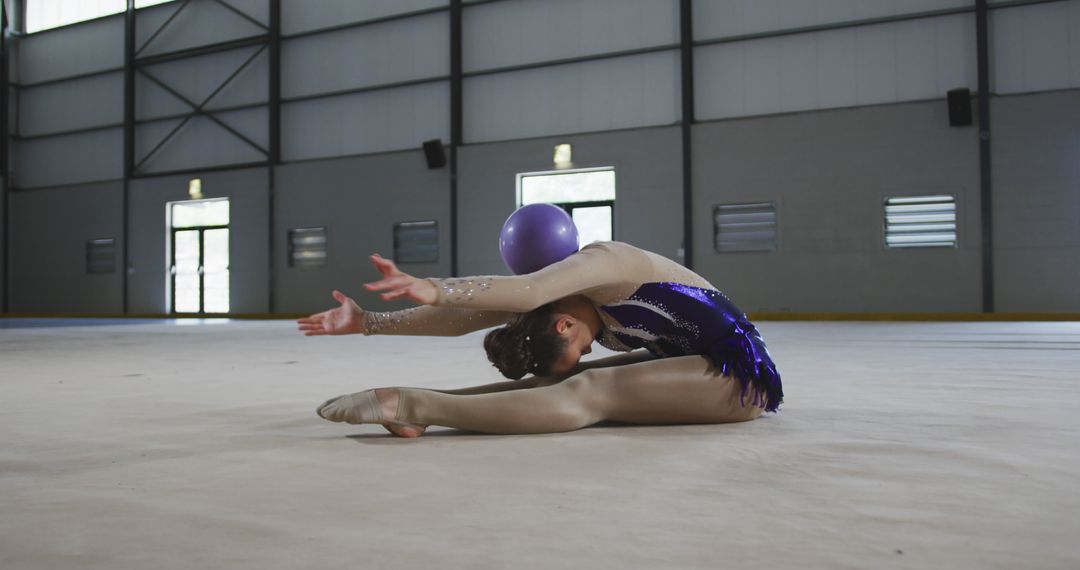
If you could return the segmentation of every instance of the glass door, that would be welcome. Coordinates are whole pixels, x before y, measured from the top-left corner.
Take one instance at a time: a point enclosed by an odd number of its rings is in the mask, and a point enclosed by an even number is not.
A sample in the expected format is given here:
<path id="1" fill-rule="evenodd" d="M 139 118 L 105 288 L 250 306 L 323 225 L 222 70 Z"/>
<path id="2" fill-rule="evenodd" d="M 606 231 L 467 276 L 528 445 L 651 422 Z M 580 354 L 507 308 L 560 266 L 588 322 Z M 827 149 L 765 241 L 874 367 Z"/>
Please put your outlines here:
<path id="1" fill-rule="evenodd" d="M 227 313 L 229 309 L 229 227 L 212 226 L 178 229 L 173 230 L 172 296 L 173 302 L 172 312 L 193 314 L 216 313 Z"/>
<path id="2" fill-rule="evenodd" d="M 203 312 L 210 313 L 227 313 L 229 309 L 229 228 L 203 229 L 203 282 L 202 286 Z"/>
<path id="3" fill-rule="evenodd" d="M 169 203 L 169 211 L 171 246 L 171 262 L 169 266 L 172 312 L 180 314 L 219 314 L 228 313 L 230 309 L 229 228 L 229 202 L 226 198 Z"/>
<path id="4" fill-rule="evenodd" d="M 174 230 L 172 242 L 173 246 L 172 281 L 173 300 L 172 313 L 198 313 L 202 312 L 201 276 L 202 270 L 200 229 L 191 230 Z"/>

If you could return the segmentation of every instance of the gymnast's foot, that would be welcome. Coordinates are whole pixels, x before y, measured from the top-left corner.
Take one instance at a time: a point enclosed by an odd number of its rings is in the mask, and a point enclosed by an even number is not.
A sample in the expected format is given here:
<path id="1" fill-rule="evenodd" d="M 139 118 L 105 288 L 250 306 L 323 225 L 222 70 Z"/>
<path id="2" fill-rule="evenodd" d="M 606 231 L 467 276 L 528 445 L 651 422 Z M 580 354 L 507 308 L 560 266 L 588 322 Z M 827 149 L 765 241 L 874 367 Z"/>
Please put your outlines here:
<path id="1" fill-rule="evenodd" d="M 327 401 L 318 408 L 317 414 L 327 420 L 354 424 L 379 423 L 394 435 L 407 438 L 416 438 L 423 434 L 427 426 L 397 420 L 396 418 L 401 391 L 395 388 L 382 388 L 337 397 Z"/>
<path id="2" fill-rule="evenodd" d="M 388 388 L 386 389 L 376 389 L 375 394 L 379 402 L 381 412 L 384 418 L 396 418 L 397 411 L 399 406 L 400 391 L 398 389 Z M 416 438 L 421 436 L 425 431 L 427 426 L 417 424 L 398 422 L 393 423 L 382 423 L 383 427 L 393 434 L 399 437 L 410 438 Z"/>

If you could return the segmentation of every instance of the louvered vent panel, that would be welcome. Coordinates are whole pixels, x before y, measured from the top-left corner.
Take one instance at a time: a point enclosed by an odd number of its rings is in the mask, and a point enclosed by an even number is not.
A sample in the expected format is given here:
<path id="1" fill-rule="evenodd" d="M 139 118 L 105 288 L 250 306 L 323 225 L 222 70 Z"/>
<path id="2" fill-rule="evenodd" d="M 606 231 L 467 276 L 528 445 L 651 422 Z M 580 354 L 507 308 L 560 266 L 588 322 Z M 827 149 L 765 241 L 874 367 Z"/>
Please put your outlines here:
<path id="1" fill-rule="evenodd" d="M 947 195 L 932 195 L 928 196 L 898 197 L 886 199 L 884 209 L 886 246 L 890 248 L 944 247 L 955 247 L 957 243 L 957 217 L 955 197 Z"/>
<path id="2" fill-rule="evenodd" d="M 394 225 L 394 258 L 397 263 L 433 263 L 438 261 L 438 232 L 437 221 L 418 221 L 416 222 L 402 222 Z"/>
<path id="3" fill-rule="evenodd" d="M 288 232 L 289 262 L 290 267 L 304 268 L 322 266 L 326 264 L 327 258 L 327 232 L 325 227 L 317 227 L 313 228 L 303 228 L 293 229 Z"/>
<path id="4" fill-rule="evenodd" d="M 714 244 L 717 252 L 772 252 L 777 250 L 777 225 L 776 208 L 774 203 L 752 203 L 748 204 L 717 205 L 714 209 Z"/>
<path id="5" fill-rule="evenodd" d="M 115 272 L 116 259 L 115 248 L 115 240 L 111 238 L 105 239 L 95 239 L 86 241 L 86 272 L 89 274 L 110 274 Z"/>

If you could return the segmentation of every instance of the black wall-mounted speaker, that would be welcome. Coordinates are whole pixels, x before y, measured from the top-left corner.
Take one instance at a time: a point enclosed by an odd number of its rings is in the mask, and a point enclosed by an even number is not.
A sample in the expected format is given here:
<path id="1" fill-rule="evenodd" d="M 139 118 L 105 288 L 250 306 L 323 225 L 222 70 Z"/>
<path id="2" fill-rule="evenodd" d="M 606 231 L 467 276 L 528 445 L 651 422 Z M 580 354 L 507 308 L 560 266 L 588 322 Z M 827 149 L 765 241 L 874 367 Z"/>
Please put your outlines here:
<path id="1" fill-rule="evenodd" d="M 443 168 L 446 164 L 446 157 L 441 139 L 433 139 L 435 140 L 424 141 L 422 144 L 427 165 L 429 169 Z"/>
<path id="2" fill-rule="evenodd" d="M 970 90 L 966 88 L 951 89 L 947 93 L 949 120 L 950 126 L 971 126 L 973 121 Z"/>

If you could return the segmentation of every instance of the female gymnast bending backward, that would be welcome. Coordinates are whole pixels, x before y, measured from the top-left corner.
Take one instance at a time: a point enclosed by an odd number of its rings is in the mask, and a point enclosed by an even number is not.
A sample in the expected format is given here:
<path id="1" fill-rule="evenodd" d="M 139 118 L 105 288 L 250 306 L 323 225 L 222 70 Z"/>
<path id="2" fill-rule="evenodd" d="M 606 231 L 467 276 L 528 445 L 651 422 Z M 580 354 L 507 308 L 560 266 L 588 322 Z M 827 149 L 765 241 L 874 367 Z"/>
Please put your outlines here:
<path id="1" fill-rule="evenodd" d="M 367 312 L 337 290 L 332 295 L 341 306 L 297 321 L 304 335 L 375 334 L 456 336 L 501 324 L 483 339 L 488 358 L 505 377 L 516 380 L 454 390 L 385 387 L 333 398 L 316 410 L 326 420 L 356 424 L 376 422 L 401 437 L 419 437 L 430 424 L 500 435 L 572 431 L 604 420 L 644 424 L 737 422 L 755 419 L 764 411 L 776 411 L 783 397 L 780 377 L 759 334 L 743 313 L 704 278 L 667 258 L 620 242 L 597 242 L 566 258 L 529 275 L 420 279 L 400 271 L 393 262 L 374 254 L 370 259 L 383 278 L 364 286 L 387 300 L 407 298 L 424 306 L 393 312 Z M 581 363 L 594 342 L 626 354 Z"/>

